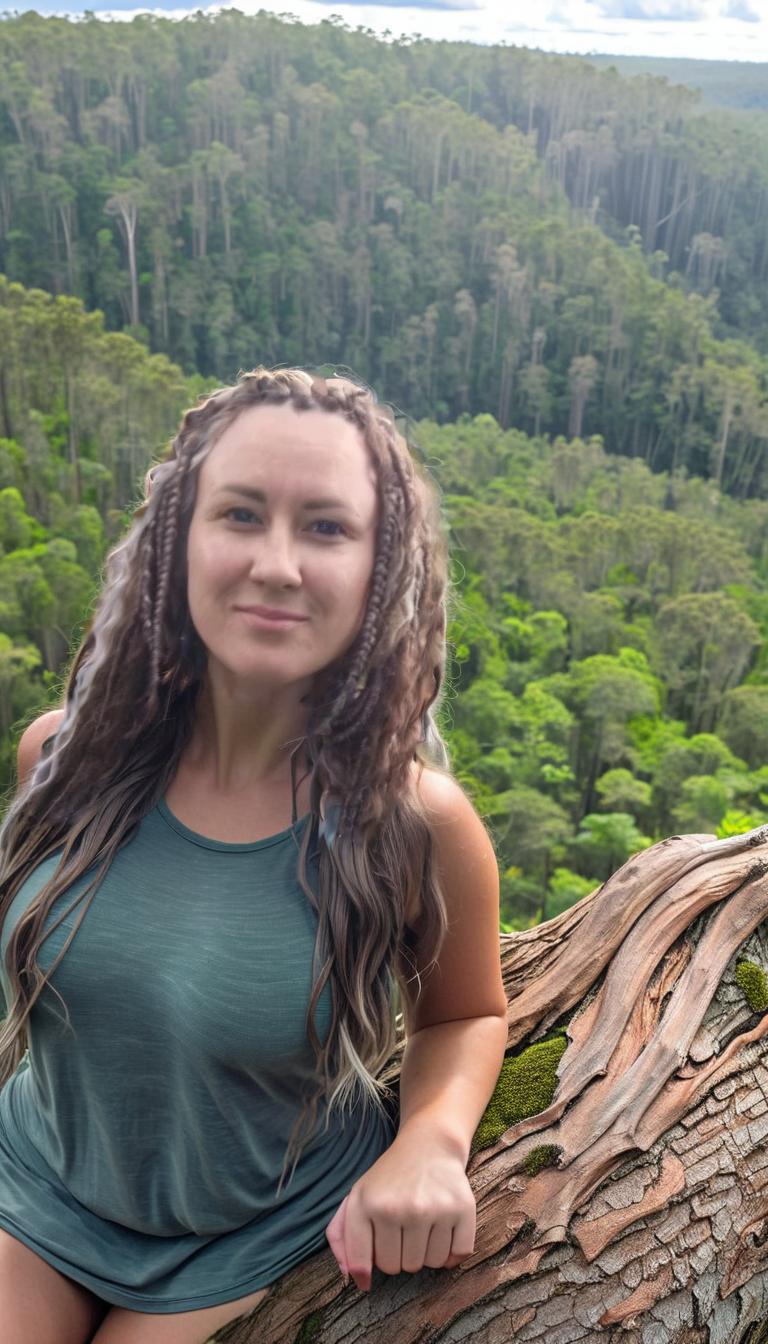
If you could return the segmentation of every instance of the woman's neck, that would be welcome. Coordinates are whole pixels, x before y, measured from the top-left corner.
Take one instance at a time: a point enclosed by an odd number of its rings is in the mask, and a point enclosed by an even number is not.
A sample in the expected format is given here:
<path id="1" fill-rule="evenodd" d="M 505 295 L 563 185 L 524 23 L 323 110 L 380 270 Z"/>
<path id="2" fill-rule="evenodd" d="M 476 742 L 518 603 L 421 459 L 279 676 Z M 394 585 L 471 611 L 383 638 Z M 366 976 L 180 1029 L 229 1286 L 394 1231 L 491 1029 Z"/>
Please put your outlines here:
<path id="1" fill-rule="evenodd" d="M 239 793 L 257 787 L 290 781 L 292 754 L 295 758 L 296 775 L 301 775 L 307 768 L 304 740 L 309 711 L 287 695 L 236 700 L 214 683 L 207 682 L 200 692 L 191 737 L 184 753 L 184 767 L 200 779 L 206 779 L 218 793 Z"/>

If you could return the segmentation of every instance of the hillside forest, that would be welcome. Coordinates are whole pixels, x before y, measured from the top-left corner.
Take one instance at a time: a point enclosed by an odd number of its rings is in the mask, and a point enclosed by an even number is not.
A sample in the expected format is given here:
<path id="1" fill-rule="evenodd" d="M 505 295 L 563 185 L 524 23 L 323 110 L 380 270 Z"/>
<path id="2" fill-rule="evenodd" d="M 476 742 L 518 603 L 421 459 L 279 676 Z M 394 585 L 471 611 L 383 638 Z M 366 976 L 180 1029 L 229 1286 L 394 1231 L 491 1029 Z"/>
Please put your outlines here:
<path id="1" fill-rule="evenodd" d="M 447 692 L 440 714 L 456 771 L 491 828 L 501 865 L 503 927 L 524 928 L 573 904 L 640 848 L 678 830 L 734 834 L 768 819 L 768 143 L 761 109 L 711 108 L 695 91 L 650 74 L 631 77 L 570 57 L 414 39 L 385 42 L 332 20 L 313 26 L 232 11 L 175 22 L 146 15 L 125 23 L 10 15 L 0 25 L 0 588 L 0 785 L 10 794 L 15 744 L 25 722 L 60 698 L 63 673 L 96 594 L 105 553 L 127 525 L 143 475 L 197 395 L 259 362 L 350 368 L 406 415 L 416 453 L 438 480 L 450 529 L 453 583 Z"/>

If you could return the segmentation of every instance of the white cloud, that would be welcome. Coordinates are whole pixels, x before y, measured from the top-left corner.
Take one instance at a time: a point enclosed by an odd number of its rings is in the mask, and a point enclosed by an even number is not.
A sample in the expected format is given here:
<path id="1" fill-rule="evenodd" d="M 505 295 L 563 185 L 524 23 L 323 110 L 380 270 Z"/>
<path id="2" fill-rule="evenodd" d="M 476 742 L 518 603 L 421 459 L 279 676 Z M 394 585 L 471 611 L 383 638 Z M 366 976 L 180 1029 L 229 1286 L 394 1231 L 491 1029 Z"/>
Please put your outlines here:
<path id="1" fill-rule="evenodd" d="M 726 17 L 752 23 L 756 23 L 760 22 L 760 16 L 751 5 L 745 0 L 730 0 L 724 12 Z"/>
<path id="2" fill-rule="evenodd" d="M 420 9 L 436 11 L 470 11 L 485 8 L 480 0 L 345 0 L 346 7 L 361 5 L 370 5 L 401 9 Z M 328 5 L 328 0 L 312 0 L 312 3 Z M 333 7 L 338 10 L 338 5 Z"/>
<path id="3" fill-rule="evenodd" d="M 212 14 L 235 3 L 240 12 L 254 14 L 265 10 L 312 25 L 336 13 L 352 28 L 360 27 L 396 36 L 419 34 L 426 38 L 473 41 L 484 44 L 501 42 L 575 54 L 601 53 L 753 61 L 768 57 L 768 0 L 553 0 L 539 8 L 528 0 L 230 0 L 208 6 L 202 1 L 181 6 L 178 0 L 154 0 L 147 6 L 132 0 L 74 0 L 62 7 L 54 0 L 40 0 L 40 12 L 81 13 L 87 8 L 105 17 L 128 20 L 136 13 L 157 12 L 176 19 L 201 8 Z M 683 18 L 684 13 L 695 11 L 695 17 Z"/>
<path id="4" fill-rule="evenodd" d="M 597 0 L 596 7 L 598 13 L 605 18 L 617 18 L 625 20 L 687 22 L 705 17 L 707 9 L 706 0 Z"/>

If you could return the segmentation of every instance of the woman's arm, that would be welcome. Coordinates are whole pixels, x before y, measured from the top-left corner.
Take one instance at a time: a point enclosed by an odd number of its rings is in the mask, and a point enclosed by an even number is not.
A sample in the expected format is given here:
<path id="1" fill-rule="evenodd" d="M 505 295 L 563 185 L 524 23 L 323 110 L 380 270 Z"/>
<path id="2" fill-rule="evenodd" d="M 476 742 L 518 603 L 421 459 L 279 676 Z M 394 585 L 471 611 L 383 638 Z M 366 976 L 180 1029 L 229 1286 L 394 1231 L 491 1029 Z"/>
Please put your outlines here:
<path id="1" fill-rule="evenodd" d="M 407 1037 L 400 1082 L 400 1121 L 398 1135 L 423 1127 L 434 1141 L 441 1139 L 452 1145 L 467 1164 L 471 1140 L 498 1079 L 507 1042 L 507 1002 L 501 972 L 499 940 L 499 870 L 491 841 L 474 808 L 455 780 L 436 771 L 424 770 L 418 786 L 429 819 L 437 877 L 446 900 L 448 931 L 436 966 L 427 974 L 416 947 L 415 961 L 422 978 L 421 994 L 407 997 L 404 1007 Z"/>
<path id="2" fill-rule="evenodd" d="M 449 928 L 436 966 L 427 973 L 416 943 L 415 962 L 423 978 L 420 996 L 409 994 L 404 1005 L 407 1039 L 400 1080 L 400 1123 L 393 1144 L 354 1185 L 327 1227 L 327 1237 L 343 1272 L 351 1273 L 359 1288 L 369 1288 L 373 1264 L 390 1274 L 430 1267 L 450 1267 L 473 1253 L 477 1206 L 465 1172 L 472 1137 L 498 1079 L 507 1039 L 507 1003 L 501 973 L 499 945 L 499 885 L 497 861 L 485 828 L 457 782 L 437 772 L 425 770 L 418 785 L 432 832 L 436 873 L 446 901 Z"/>

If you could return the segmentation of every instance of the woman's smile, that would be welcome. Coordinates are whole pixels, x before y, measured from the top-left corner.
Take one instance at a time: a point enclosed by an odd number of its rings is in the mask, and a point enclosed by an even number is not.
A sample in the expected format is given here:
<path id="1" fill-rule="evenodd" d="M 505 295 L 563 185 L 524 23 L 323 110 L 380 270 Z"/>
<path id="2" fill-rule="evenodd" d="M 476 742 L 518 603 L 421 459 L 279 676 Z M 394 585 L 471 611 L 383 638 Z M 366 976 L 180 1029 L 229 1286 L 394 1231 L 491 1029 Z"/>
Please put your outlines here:
<path id="1" fill-rule="evenodd" d="M 284 630 L 295 628 L 297 624 L 307 621 L 309 617 L 255 605 L 249 606 L 239 606 L 235 608 L 238 613 L 245 617 L 248 623 L 257 629 Z"/>

